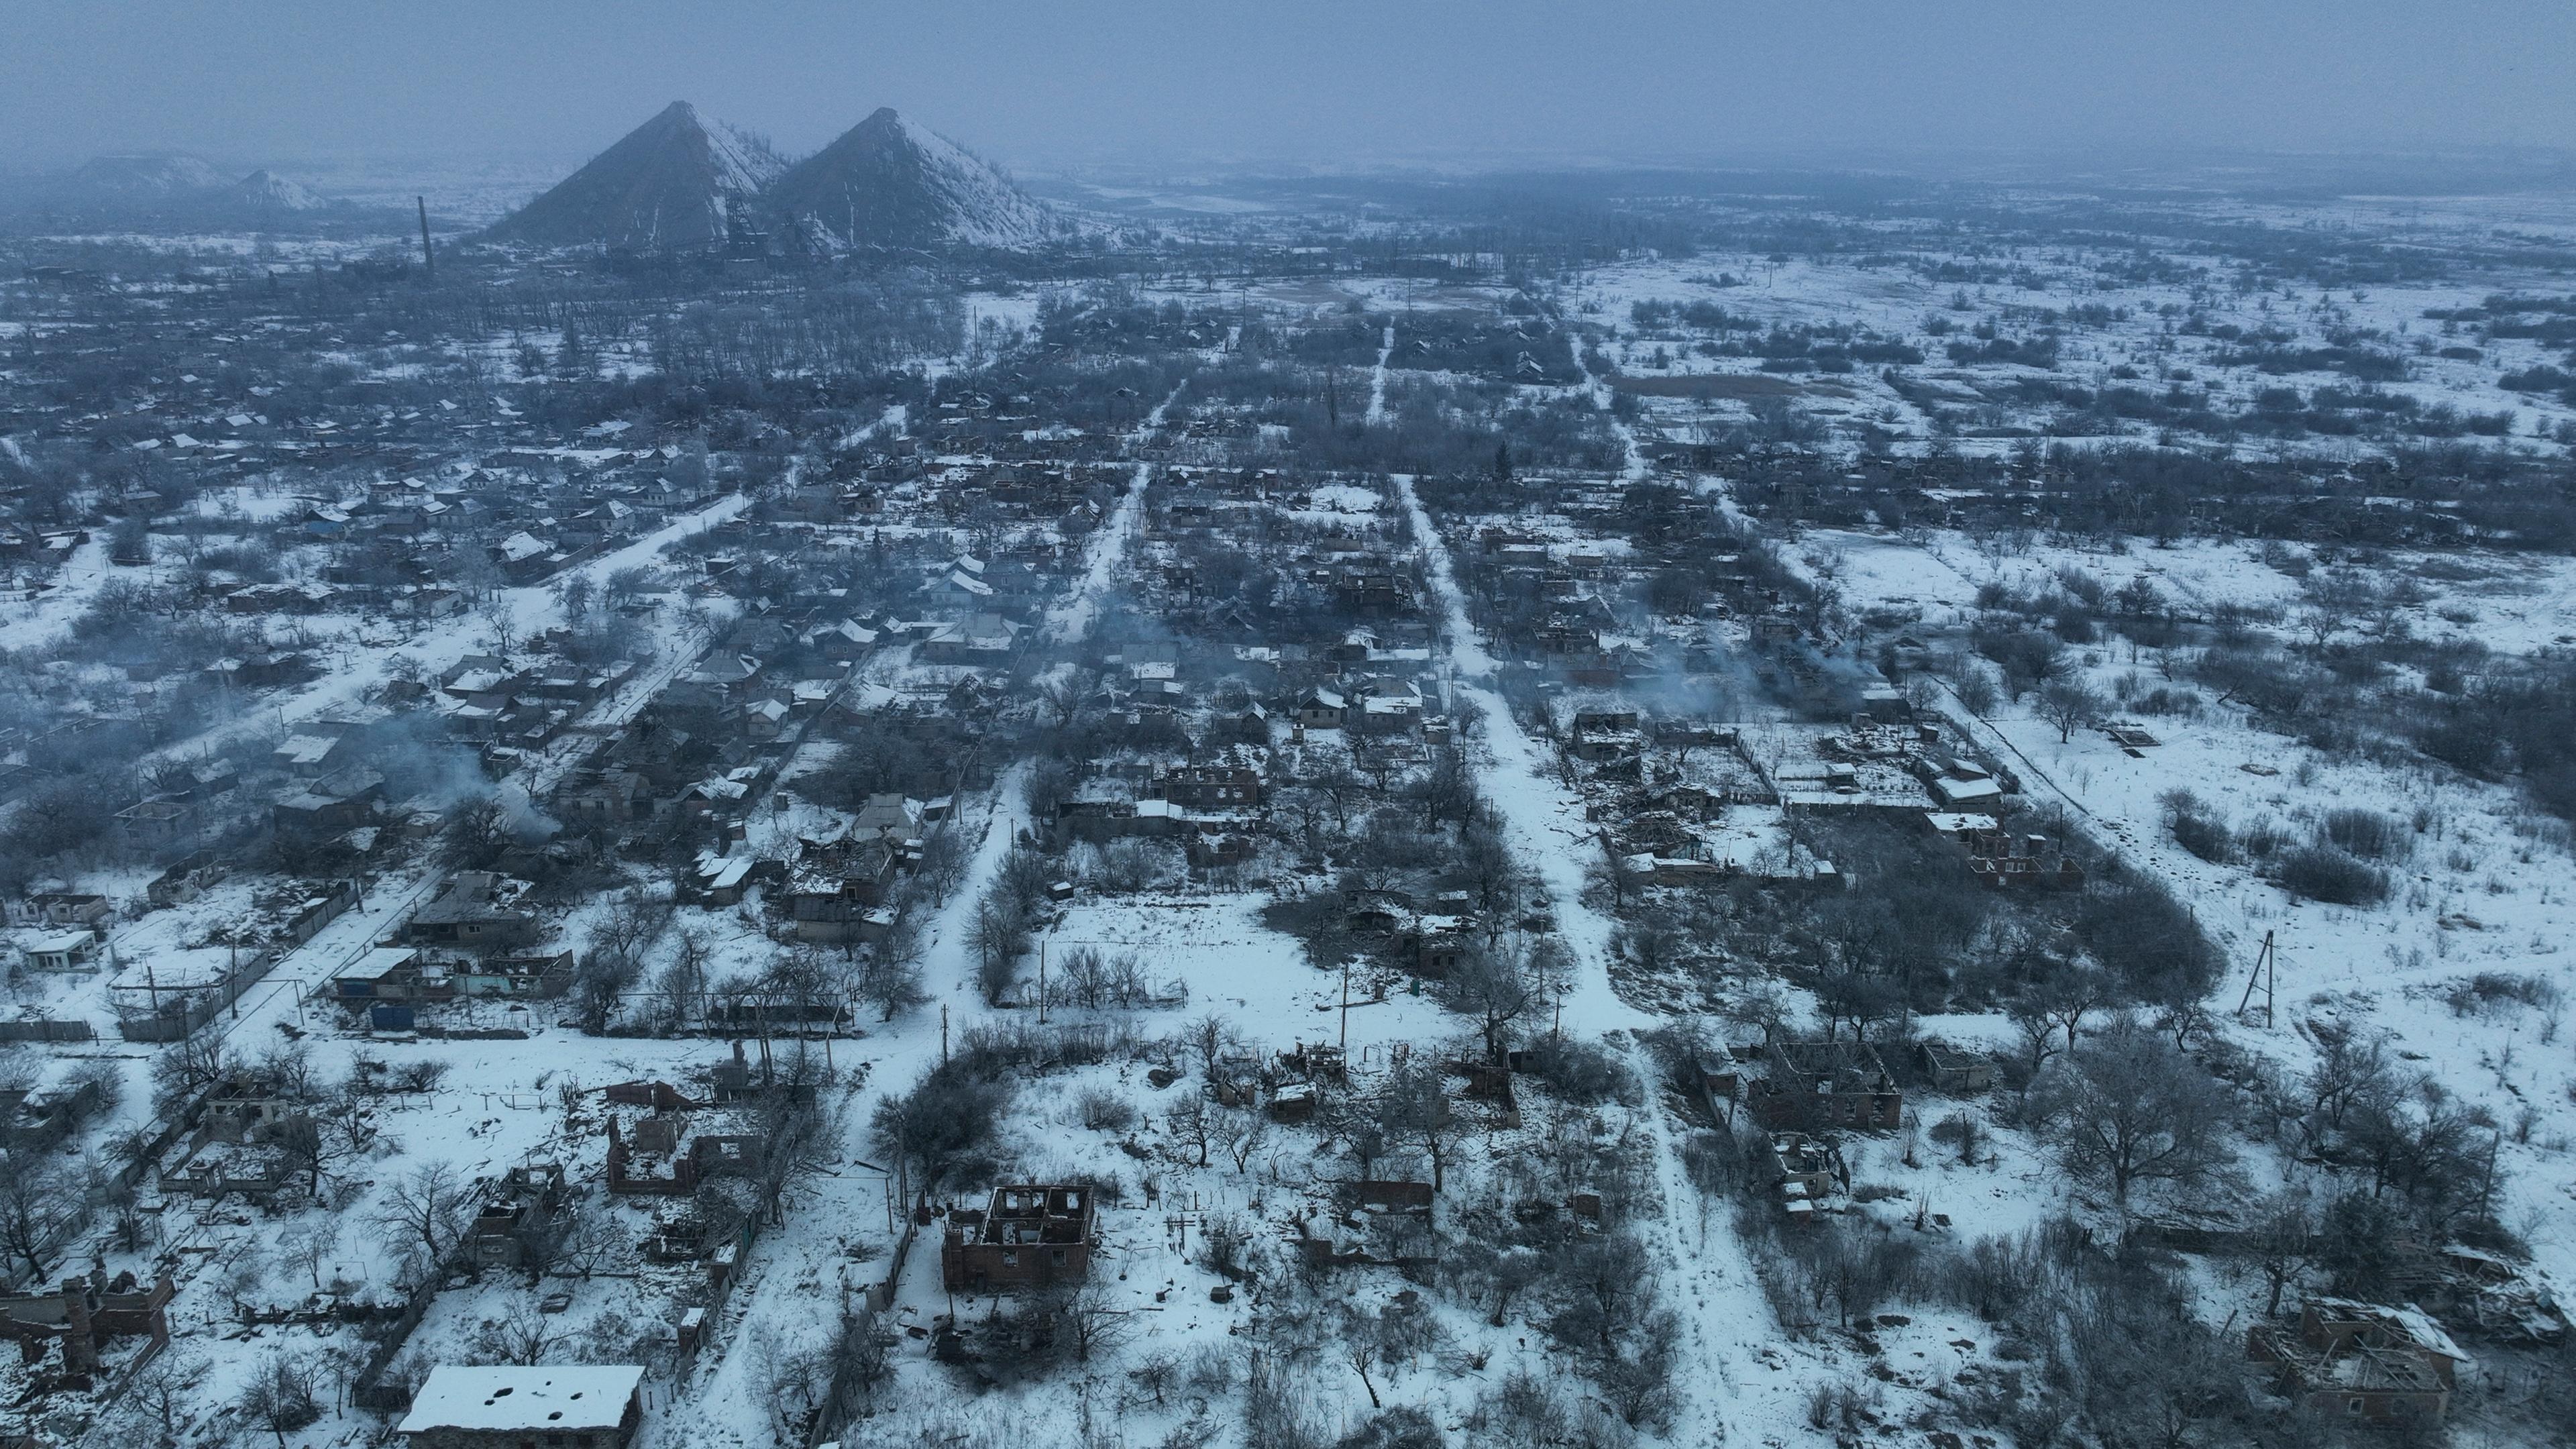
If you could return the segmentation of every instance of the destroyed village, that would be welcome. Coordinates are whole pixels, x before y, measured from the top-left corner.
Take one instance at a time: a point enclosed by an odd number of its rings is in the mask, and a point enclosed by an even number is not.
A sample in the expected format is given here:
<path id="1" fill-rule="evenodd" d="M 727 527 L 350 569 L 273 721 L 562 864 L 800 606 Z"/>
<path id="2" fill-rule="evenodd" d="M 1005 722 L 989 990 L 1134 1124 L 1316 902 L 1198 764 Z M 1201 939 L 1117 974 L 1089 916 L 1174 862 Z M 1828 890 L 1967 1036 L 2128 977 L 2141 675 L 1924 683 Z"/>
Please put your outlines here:
<path id="1" fill-rule="evenodd" d="M 790 149 L 659 93 L 574 123 L 547 167 L 227 161 L 121 152 L 0 178 L 0 1449 L 1875 1449 L 2244 1449 L 2576 1444 L 2576 954 L 2576 209 L 2482 173 L 2393 195 L 2323 171 L 2261 186 L 1794 171 L 1369 172 L 1004 170 L 978 153 L 979 107 L 845 102 Z"/>

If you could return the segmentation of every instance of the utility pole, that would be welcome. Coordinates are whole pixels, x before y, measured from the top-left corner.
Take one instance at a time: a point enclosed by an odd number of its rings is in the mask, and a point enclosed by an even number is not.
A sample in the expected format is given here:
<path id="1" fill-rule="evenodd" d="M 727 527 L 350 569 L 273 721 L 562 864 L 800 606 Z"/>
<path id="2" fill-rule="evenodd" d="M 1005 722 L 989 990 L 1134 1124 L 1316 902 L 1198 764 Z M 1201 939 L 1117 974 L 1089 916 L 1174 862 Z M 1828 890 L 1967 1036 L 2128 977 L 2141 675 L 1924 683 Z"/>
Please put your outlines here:
<path id="1" fill-rule="evenodd" d="M 2277 962 L 2274 931 L 2267 930 L 2251 971 L 2237 1014 L 2242 1021 L 2247 1015 L 2252 995 L 2259 985 L 2266 999 L 2263 1021 L 2266 1029 L 2274 1025 L 2274 997 Z"/>
<path id="2" fill-rule="evenodd" d="M 428 221 L 426 216 L 425 197 L 416 195 L 424 263 L 425 276 L 432 281 L 435 277 L 435 263 Z"/>

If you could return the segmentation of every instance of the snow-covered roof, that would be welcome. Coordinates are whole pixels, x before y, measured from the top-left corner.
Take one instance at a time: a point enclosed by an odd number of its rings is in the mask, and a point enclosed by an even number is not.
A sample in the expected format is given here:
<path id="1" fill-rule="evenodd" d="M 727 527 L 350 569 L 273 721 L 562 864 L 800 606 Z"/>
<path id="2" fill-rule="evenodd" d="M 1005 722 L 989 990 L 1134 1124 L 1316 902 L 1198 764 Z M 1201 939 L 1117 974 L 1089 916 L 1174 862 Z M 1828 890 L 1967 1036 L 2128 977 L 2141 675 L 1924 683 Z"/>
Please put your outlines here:
<path id="1" fill-rule="evenodd" d="M 499 544 L 498 550 L 507 562 L 520 562 L 552 552 L 553 545 L 537 538 L 524 530 L 512 533 Z"/>
<path id="2" fill-rule="evenodd" d="M 342 970 L 335 980 L 379 981 L 411 966 L 420 955 L 416 950 L 392 947 L 376 947 Z"/>
<path id="3" fill-rule="evenodd" d="M 1945 804 L 1956 805 L 2000 799 L 2004 792 L 1999 782 L 1990 778 L 1978 779 L 1965 779 L 1944 775 L 1929 782 L 1933 793 Z"/>
<path id="4" fill-rule="evenodd" d="M 290 765 L 308 765 L 322 763 L 340 743 L 336 737 L 297 734 L 290 736 L 278 746 L 274 754 Z"/>
<path id="5" fill-rule="evenodd" d="M 397 1431 L 407 1435 L 442 1429 L 561 1433 L 618 1428 L 643 1376 L 641 1366 L 500 1365 L 476 1366 L 441 1365 L 434 1367 Z"/>
<path id="6" fill-rule="evenodd" d="M 29 954 L 70 954 L 95 946 L 96 938 L 92 932 L 85 930 L 70 930 L 35 936 L 24 940 L 22 949 Z"/>

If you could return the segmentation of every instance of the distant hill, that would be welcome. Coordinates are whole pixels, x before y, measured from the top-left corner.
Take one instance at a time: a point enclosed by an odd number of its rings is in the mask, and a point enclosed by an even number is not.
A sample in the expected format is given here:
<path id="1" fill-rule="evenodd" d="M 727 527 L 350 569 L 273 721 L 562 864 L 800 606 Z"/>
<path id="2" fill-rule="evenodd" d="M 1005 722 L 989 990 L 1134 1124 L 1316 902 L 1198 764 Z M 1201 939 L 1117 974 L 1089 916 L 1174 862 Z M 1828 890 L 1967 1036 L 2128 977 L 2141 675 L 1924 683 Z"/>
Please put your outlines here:
<path id="1" fill-rule="evenodd" d="M 188 155 L 112 155 L 93 158 L 63 180 L 62 189 L 67 198 L 100 202 L 121 201 L 146 202 L 187 197 L 217 191 L 227 182 L 208 162 Z"/>
<path id="2" fill-rule="evenodd" d="M 764 196 L 764 208 L 794 232 L 831 249 L 891 248 L 928 249 L 957 245 L 1019 250 L 1040 244 L 1057 228 L 1049 212 L 991 166 L 935 133 L 904 120 L 891 108 L 881 108 L 821 151 L 790 168 Z"/>
<path id="3" fill-rule="evenodd" d="M 489 230 L 492 238 L 548 246 L 606 245 L 637 250 L 689 250 L 722 245 L 754 196 L 781 175 L 786 164 L 764 142 L 700 115 L 685 101 L 672 103 L 563 181 Z"/>
<path id="4" fill-rule="evenodd" d="M 168 231 L 246 229 L 304 230 L 361 224 L 364 214 L 264 168 L 234 181 L 200 158 L 183 155 L 112 155 L 95 158 L 70 173 L 35 179 L 0 193 L 0 216 L 23 225 L 72 228 L 106 226 Z"/>
<path id="5" fill-rule="evenodd" d="M 225 192 L 226 199 L 236 206 L 255 211 L 309 212 L 322 209 L 330 204 L 302 185 L 262 168 L 237 182 Z"/>

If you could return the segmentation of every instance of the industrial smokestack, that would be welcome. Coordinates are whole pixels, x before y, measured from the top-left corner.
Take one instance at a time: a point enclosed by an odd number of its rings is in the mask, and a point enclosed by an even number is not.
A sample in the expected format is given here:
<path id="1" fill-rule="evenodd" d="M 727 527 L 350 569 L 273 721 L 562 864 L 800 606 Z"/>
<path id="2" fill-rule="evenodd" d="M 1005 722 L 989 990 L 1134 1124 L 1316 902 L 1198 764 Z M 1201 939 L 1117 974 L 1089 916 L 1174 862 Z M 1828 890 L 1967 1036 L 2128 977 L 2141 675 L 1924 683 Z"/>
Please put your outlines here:
<path id="1" fill-rule="evenodd" d="M 425 198 L 416 195 L 426 278 L 435 279 L 435 262 L 425 204 Z"/>

